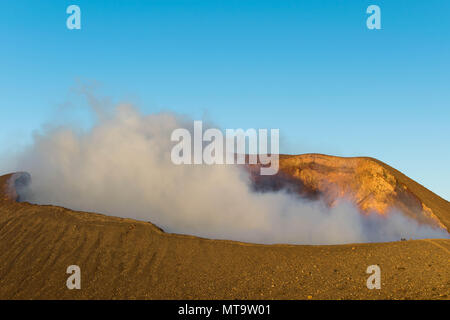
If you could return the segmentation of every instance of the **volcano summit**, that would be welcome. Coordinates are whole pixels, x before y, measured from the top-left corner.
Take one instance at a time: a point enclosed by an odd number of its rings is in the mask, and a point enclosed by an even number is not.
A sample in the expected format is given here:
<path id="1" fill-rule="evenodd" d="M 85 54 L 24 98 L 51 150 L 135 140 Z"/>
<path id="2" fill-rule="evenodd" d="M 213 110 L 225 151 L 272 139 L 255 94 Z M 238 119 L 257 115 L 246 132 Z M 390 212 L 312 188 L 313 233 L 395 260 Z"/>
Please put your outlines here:
<path id="1" fill-rule="evenodd" d="M 30 181 L 26 174 L 0 176 L 0 299 L 9 299 L 260 299 L 448 299 L 450 278 L 448 266 L 450 254 L 450 239 L 429 239 L 393 242 L 323 246 L 286 245 L 260 245 L 222 240 L 210 240 L 191 236 L 165 233 L 151 223 L 71 210 L 60 207 L 20 202 L 20 189 Z M 407 208 L 410 216 L 422 224 L 449 229 L 449 203 L 384 163 L 370 158 L 341 158 L 312 154 L 297 156 L 280 156 L 281 172 L 270 180 L 254 180 L 254 187 L 264 192 L 288 187 L 297 196 L 326 201 L 331 208 L 342 196 L 356 202 L 362 216 L 373 212 L 382 217 L 388 216 L 392 208 Z M 66 290 L 66 267 L 73 264 L 81 266 L 83 290 Z M 371 265 L 379 265 L 382 275 L 382 290 L 367 290 L 365 269 Z"/>

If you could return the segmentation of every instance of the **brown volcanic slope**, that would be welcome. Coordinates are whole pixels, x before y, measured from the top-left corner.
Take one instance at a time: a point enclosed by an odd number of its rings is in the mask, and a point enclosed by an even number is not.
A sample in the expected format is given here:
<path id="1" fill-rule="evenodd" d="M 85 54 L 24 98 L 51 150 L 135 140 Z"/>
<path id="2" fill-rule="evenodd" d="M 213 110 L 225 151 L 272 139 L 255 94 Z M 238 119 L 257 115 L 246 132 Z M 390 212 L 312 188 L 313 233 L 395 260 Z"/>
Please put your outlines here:
<path id="1" fill-rule="evenodd" d="M 0 177 L 0 299 L 166 299 L 412 299 L 450 299 L 450 240 L 420 240 L 385 243 L 326 246 L 276 245 L 258 245 L 227 241 L 211 240 L 188 236 L 165 233 L 150 223 L 70 210 L 54 206 L 43 206 L 15 202 L 16 194 L 5 190 L 11 175 Z M 394 176 L 400 186 L 404 185 L 448 227 L 448 203 L 393 169 L 372 159 L 366 158 L 381 166 L 389 174 Z M 81 290 L 67 290 L 66 285 L 66 267 L 74 264 L 81 266 Z M 366 267 L 375 264 L 381 267 L 381 290 L 369 290 L 366 286 Z M 281 159 L 283 170 L 293 170 L 299 157 L 288 157 Z"/>

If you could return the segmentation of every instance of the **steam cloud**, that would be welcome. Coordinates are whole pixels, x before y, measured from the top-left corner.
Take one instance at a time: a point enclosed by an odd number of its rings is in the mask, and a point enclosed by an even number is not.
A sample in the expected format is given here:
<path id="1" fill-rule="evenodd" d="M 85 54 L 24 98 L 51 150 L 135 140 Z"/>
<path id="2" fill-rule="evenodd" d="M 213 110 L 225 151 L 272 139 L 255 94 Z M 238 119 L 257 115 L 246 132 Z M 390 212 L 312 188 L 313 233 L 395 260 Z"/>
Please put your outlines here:
<path id="1" fill-rule="evenodd" d="M 173 145 L 169 138 L 174 129 L 188 126 L 186 120 L 173 114 L 143 115 L 130 105 L 119 105 L 110 116 L 102 116 L 93 128 L 83 132 L 69 127 L 55 128 L 35 136 L 34 143 L 18 156 L 16 170 L 31 172 L 32 178 L 31 191 L 27 196 L 27 201 L 40 204 L 54 204 L 78 210 L 89 211 L 152 222 L 169 232 L 188 234 L 219 239 L 227 239 L 260 243 L 331 244 L 359 242 L 391 241 L 403 238 L 449 238 L 448 232 L 419 224 L 398 212 L 393 212 L 386 218 L 375 215 L 363 216 L 350 203 L 341 203 L 330 209 L 320 201 L 308 201 L 284 191 L 259 193 L 252 190 L 247 173 L 236 165 L 201 166 L 175 165 L 170 161 L 170 152 Z"/>

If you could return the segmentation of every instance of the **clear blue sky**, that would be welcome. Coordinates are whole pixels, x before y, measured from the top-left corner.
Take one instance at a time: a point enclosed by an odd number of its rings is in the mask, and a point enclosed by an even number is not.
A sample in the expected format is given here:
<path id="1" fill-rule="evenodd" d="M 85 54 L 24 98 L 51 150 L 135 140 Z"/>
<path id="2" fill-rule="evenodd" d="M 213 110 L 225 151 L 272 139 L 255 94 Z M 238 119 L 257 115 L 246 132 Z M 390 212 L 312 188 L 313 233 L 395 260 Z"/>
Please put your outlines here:
<path id="1" fill-rule="evenodd" d="M 135 101 L 146 113 L 168 109 L 199 118 L 206 117 L 224 128 L 280 128 L 283 153 L 315 152 L 346 156 L 372 156 L 390 164 L 445 198 L 450 200 L 450 1 L 379 0 L 237 1 L 115 1 L 3 0 L 0 15 L 0 153 L 10 152 L 14 147 L 29 142 L 32 132 L 57 115 L 57 108 L 72 98 L 70 91 L 78 81 L 94 81 L 100 84 L 99 93 L 116 101 Z M 66 29 L 66 7 L 71 4 L 80 5 L 82 14 L 82 30 Z M 365 9 L 372 3 L 381 7 L 382 30 L 367 30 Z"/>

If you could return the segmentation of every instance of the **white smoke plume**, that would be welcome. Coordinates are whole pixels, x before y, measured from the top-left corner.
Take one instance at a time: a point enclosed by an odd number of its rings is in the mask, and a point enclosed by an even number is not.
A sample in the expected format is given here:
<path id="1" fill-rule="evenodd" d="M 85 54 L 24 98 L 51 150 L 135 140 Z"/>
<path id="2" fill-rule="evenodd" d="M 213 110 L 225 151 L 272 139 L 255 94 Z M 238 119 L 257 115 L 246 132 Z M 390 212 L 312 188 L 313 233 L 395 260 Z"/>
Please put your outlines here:
<path id="1" fill-rule="evenodd" d="M 403 238 L 449 238 L 448 232 L 419 224 L 399 213 L 391 213 L 387 219 L 376 215 L 363 216 L 351 204 L 342 203 L 330 209 L 319 201 L 305 200 L 283 191 L 259 193 L 252 190 L 247 173 L 236 165 L 219 165 L 215 166 L 199 165 L 174 165 L 170 158 L 170 151 L 174 143 L 169 140 L 173 129 L 190 126 L 186 120 L 173 114 L 167 113 L 144 115 L 130 105 L 119 105 L 110 116 L 102 116 L 93 128 L 83 131 L 69 127 L 55 128 L 36 135 L 33 144 L 18 156 L 16 170 L 29 172 L 32 176 L 31 190 L 27 200 L 39 204 L 53 204 L 77 210 L 88 211 L 152 222 L 168 232 L 188 234 L 217 239 L 226 239 L 260 243 L 329 244 L 399 240 Z"/>

